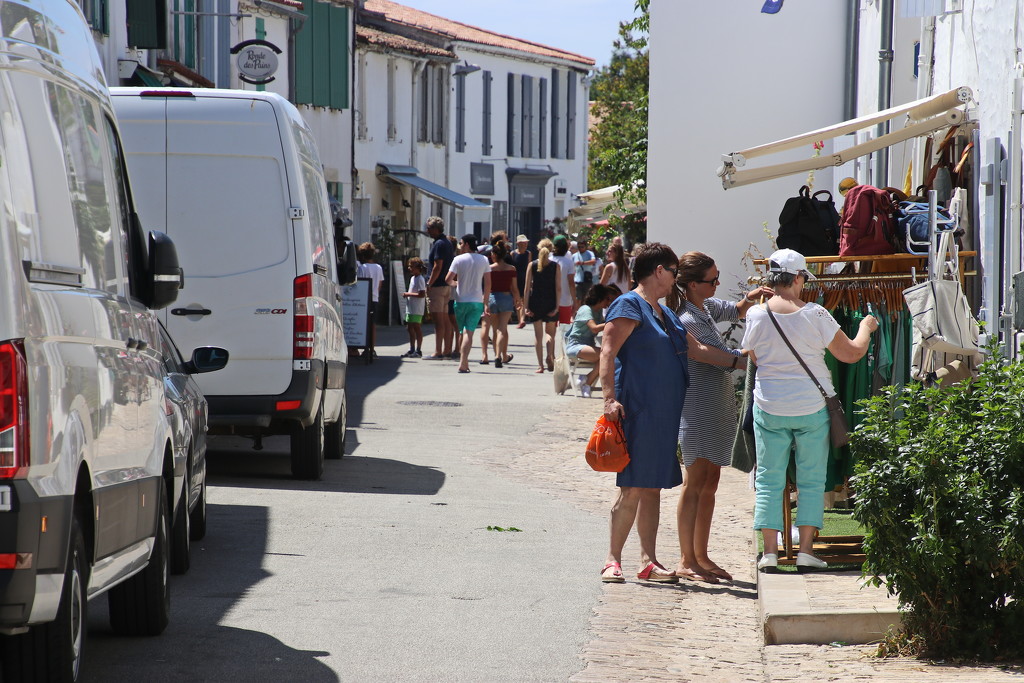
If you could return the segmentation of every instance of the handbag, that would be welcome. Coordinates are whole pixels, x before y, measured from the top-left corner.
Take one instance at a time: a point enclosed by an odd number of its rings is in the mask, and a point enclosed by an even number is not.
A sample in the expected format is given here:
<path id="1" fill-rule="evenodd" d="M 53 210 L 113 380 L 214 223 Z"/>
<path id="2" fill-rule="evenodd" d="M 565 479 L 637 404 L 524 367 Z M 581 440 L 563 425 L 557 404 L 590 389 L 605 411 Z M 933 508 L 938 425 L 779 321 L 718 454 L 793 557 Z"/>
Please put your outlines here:
<path id="1" fill-rule="evenodd" d="M 585 455 L 587 462 L 595 471 L 604 472 L 620 472 L 629 464 L 630 460 L 620 420 L 610 421 L 602 414 L 598 419 L 588 442 Z"/>
<path id="2" fill-rule="evenodd" d="M 849 428 L 844 407 L 837 395 L 829 396 L 825 391 L 797 351 L 792 345 L 786 336 L 769 307 L 765 305 L 768 314 L 783 340 L 789 348 L 821 394 L 825 402 L 830 422 L 830 437 L 831 445 L 835 448 L 840 448 L 849 444 Z"/>

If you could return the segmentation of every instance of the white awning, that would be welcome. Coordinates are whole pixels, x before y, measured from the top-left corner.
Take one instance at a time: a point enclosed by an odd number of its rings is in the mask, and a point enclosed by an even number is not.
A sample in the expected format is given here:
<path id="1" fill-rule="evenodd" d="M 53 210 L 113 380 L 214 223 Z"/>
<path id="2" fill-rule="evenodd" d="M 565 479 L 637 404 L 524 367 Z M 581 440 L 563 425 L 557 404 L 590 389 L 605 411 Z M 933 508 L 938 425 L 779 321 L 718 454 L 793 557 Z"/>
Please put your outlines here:
<path id="1" fill-rule="evenodd" d="M 840 166 L 855 158 L 866 155 L 912 138 L 928 134 L 947 126 L 963 123 L 967 115 L 958 108 L 972 100 L 972 90 L 964 86 L 943 94 L 930 97 L 820 129 L 722 156 L 723 165 L 717 171 L 725 189 L 833 166 Z M 794 149 L 854 132 L 897 118 L 902 115 L 907 116 L 904 127 L 877 138 L 832 154 L 754 169 L 741 170 L 751 158 Z"/>
<path id="2" fill-rule="evenodd" d="M 621 186 L 615 185 L 586 192 L 576 195 L 586 203 L 582 206 L 570 209 L 569 213 L 570 224 L 574 227 L 578 227 L 584 224 L 606 220 L 610 215 L 623 216 L 623 212 L 615 207 L 615 195 Z M 627 203 L 625 213 L 640 213 L 646 211 L 646 206 Z"/>

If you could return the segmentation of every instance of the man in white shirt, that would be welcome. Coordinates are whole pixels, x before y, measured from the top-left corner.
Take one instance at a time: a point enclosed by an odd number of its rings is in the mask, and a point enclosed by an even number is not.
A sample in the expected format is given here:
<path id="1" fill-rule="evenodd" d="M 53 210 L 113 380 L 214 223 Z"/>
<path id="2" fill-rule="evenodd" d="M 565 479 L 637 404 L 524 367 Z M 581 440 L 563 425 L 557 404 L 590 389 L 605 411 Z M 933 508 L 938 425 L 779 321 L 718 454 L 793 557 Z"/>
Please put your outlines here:
<path id="1" fill-rule="evenodd" d="M 559 324 L 571 324 L 575 313 L 579 305 L 575 292 L 574 279 L 574 265 L 572 259 L 568 254 L 570 246 L 568 238 L 563 234 L 558 234 L 553 239 L 554 251 L 550 259 L 558 264 L 560 269 L 559 275 L 563 280 L 561 284 L 561 297 L 558 303 L 559 311 Z"/>
<path id="2" fill-rule="evenodd" d="M 456 284 L 455 299 L 456 334 L 461 334 L 459 373 L 470 373 L 468 362 L 474 335 L 483 315 L 487 313 L 487 304 L 490 294 L 490 270 L 488 258 L 477 252 L 477 237 L 472 234 L 465 234 L 460 243 L 460 253 L 452 262 L 446 280 L 449 285 Z"/>
<path id="3" fill-rule="evenodd" d="M 582 303 L 596 279 L 596 258 L 593 252 L 589 250 L 587 240 L 582 238 L 577 241 L 577 250 L 572 256 L 574 267 L 574 282 L 577 301 Z"/>

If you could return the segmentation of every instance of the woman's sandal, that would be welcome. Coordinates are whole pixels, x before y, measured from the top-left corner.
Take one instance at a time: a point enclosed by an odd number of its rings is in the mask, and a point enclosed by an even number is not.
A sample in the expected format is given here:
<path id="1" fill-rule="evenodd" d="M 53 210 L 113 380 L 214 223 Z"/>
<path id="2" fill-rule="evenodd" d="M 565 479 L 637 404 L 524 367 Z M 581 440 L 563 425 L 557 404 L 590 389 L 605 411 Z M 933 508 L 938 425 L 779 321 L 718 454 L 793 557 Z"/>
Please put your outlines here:
<path id="1" fill-rule="evenodd" d="M 506 358 L 502 361 L 506 364 L 511 363 L 514 357 L 514 355 L 512 354 L 508 354 Z"/>
<path id="2" fill-rule="evenodd" d="M 695 582 L 702 582 L 711 584 L 715 584 L 719 583 L 719 578 L 715 576 L 712 572 L 705 570 L 706 573 L 701 573 L 688 568 L 681 571 L 677 569 L 673 572 L 679 578 Z"/>
<path id="3" fill-rule="evenodd" d="M 719 580 L 732 583 L 733 577 L 727 571 L 716 565 L 709 568 L 702 567 L 703 571 L 707 574 Z"/>
<path id="4" fill-rule="evenodd" d="M 611 583 L 621 583 L 625 582 L 621 569 L 620 563 L 616 562 L 609 562 L 602 568 L 601 577 L 602 582 Z M 609 569 L 613 570 L 609 573 Z"/>
<path id="5" fill-rule="evenodd" d="M 678 583 L 679 579 L 675 574 L 656 562 L 649 562 L 647 566 L 637 574 L 637 579 L 659 583 L 673 584 Z M 656 569 L 664 573 L 655 573 Z"/>

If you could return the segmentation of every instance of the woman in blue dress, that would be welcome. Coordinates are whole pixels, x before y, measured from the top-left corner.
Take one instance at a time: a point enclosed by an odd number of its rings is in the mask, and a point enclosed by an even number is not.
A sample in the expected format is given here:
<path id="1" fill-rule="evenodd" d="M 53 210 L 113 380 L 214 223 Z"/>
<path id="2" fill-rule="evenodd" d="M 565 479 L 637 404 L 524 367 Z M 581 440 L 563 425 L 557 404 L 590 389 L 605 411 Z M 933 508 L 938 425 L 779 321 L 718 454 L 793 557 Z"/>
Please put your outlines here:
<path id="1" fill-rule="evenodd" d="M 679 319 L 659 301 L 673 288 L 679 260 L 669 246 L 659 243 L 647 243 L 637 247 L 633 268 L 637 288 L 617 299 L 607 311 L 601 359 L 601 378 L 606 419 L 621 420 L 631 461 L 617 477 L 619 493 L 611 512 L 609 556 L 602 571 L 602 581 L 622 583 L 621 552 L 635 521 L 640 542 L 642 568 L 636 577 L 645 580 L 666 583 L 678 583 L 678 577 L 656 560 L 656 541 L 659 519 L 661 490 L 682 484 L 682 474 L 676 452 L 678 426 L 688 383 L 687 356 L 711 364 L 733 367 L 736 357 L 729 352 L 707 346 L 688 336 Z"/>

